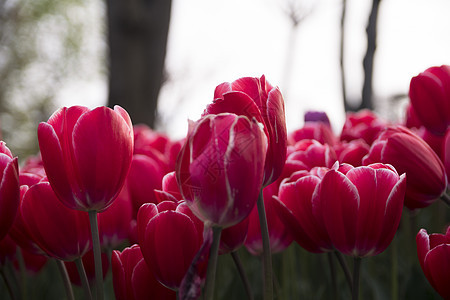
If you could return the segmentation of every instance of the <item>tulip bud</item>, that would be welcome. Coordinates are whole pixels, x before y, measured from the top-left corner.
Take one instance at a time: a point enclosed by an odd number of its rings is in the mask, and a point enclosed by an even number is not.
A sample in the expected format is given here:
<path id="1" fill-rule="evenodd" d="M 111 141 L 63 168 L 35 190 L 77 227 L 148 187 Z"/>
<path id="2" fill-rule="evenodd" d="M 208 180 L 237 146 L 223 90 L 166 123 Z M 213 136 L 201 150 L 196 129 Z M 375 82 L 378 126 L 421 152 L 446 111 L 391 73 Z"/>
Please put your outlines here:
<path id="1" fill-rule="evenodd" d="M 228 82 L 223 83 L 216 87 L 214 94 L 214 99 L 213 103 L 207 106 L 203 115 L 212 114 L 217 114 L 226 112 L 245 116 L 249 119 L 255 119 L 260 123 L 264 125 L 264 132 L 267 137 L 268 143 L 267 156 L 265 157 L 263 185 L 266 186 L 275 181 L 281 174 L 284 164 L 286 156 L 287 134 L 285 118 L 284 100 L 280 91 L 276 86 L 275 88 L 266 80 L 264 75 L 260 78 L 244 77 L 230 83 Z"/>
<path id="2" fill-rule="evenodd" d="M 447 179 L 444 167 L 438 156 L 434 152 L 421 138 L 403 126 L 390 127 L 383 131 L 371 147 L 369 153 L 363 160 L 363 165 L 379 162 L 393 165 L 399 173 L 406 173 L 407 177 L 407 186 L 405 202 L 405 206 L 410 209 L 423 208 L 433 203 L 445 190 L 447 186 Z"/>
<path id="3" fill-rule="evenodd" d="M 440 234 L 431 234 L 429 235 L 425 229 L 421 229 L 416 236 L 417 252 L 421 267 L 426 277 L 435 290 L 445 299 L 450 299 L 450 285 L 448 284 L 450 280 L 450 227 L 447 227 L 446 235 Z"/>
<path id="4" fill-rule="evenodd" d="M 70 208 L 85 211 L 102 211 L 110 206 L 122 188 L 129 170 L 133 151 L 133 131 L 131 121 L 126 111 L 119 106 L 115 106 L 114 110 L 106 107 L 99 107 L 90 111 L 87 107 L 73 106 L 68 108 L 64 107 L 55 112 L 47 122 L 42 122 L 38 128 L 38 138 L 43 162 L 48 179 L 60 201 Z"/>
<path id="5" fill-rule="evenodd" d="M 431 67 L 411 79 L 409 95 L 413 109 L 421 123 L 429 130 L 435 134 L 441 135 L 445 134 L 446 130 L 450 125 L 450 66 L 444 65 L 439 67 Z"/>
<path id="6" fill-rule="evenodd" d="M 186 202 L 196 216 L 200 219 L 225 228 L 236 224 L 243 220 L 250 212 L 257 201 L 263 178 L 264 162 L 267 146 L 265 136 L 258 122 L 249 120 L 246 116 L 237 116 L 233 114 L 207 115 L 195 123 L 178 158 L 176 173 L 178 185 Z"/>

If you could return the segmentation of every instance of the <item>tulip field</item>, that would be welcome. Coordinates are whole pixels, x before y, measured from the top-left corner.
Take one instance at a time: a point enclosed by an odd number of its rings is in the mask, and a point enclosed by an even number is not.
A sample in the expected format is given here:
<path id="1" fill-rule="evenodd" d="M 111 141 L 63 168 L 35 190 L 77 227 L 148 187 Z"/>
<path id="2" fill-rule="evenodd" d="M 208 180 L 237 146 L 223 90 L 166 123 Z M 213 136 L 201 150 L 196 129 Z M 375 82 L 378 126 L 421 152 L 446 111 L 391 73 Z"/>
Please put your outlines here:
<path id="1" fill-rule="evenodd" d="M 411 79 L 408 105 L 401 123 L 391 123 L 369 110 L 348 113 L 343 128 L 335 132 L 326 113 L 314 111 L 306 112 L 304 127 L 287 132 L 282 91 L 263 76 L 259 78 L 246 77 L 217 85 L 212 100 L 198 120 L 189 121 L 188 134 L 181 140 L 174 140 L 141 124 L 133 124 L 126 110 L 120 106 L 91 108 L 76 106 L 59 108 L 47 121 L 38 125 L 37 136 L 40 152 L 31 157 L 17 158 L 7 146 L 8 141 L 0 142 L 1 183 L 0 188 L 0 299 L 128 299 L 206 299 L 450 299 L 450 194 L 447 189 L 450 167 L 450 66 L 443 65 L 429 68 Z"/>

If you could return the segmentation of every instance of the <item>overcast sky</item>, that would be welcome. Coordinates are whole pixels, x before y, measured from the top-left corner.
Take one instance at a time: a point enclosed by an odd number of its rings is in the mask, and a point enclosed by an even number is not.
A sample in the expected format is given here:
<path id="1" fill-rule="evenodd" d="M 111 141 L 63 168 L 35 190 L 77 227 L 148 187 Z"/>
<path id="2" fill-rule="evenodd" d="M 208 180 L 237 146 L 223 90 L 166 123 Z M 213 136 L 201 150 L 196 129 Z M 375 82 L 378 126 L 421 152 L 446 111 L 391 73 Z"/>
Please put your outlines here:
<path id="1" fill-rule="evenodd" d="M 341 96 L 339 72 L 339 22 L 341 7 L 341 0 L 306 0 L 290 1 L 299 5 L 300 13 L 309 13 L 294 34 L 295 45 L 290 44 L 292 27 L 286 12 L 289 0 L 173 0 L 172 14 L 167 57 L 167 69 L 171 78 L 160 94 L 160 110 L 162 117 L 162 129 L 175 138 L 184 136 L 187 130 L 187 119 L 198 119 L 206 104 L 212 101 L 214 87 L 224 81 L 231 81 L 244 76 L 260 76 L 264 73 L 271 84 L 279 86 L 285 97 L 289 132 L 303 124 L 303 112 L 309 109 L 323 110 L 328 113 L 337 134 L 340 130 L 344 119 Z M 383 0 L 380 5 L 378 46 L 375 60 L 374 96 L 383 99 L 399 93 L 407 93 L 411 77 L 433 65 L 450 64 L 450 0 Z M 346 57 L 347 87 L 349 98 L 360 98 L 363 76 L 362 61 L 366 47 L 365 28 L 371 4 L 370 0 L 348 0 Z M 91 107 L 106 104 L 107 79 L 99 75 L 97 80 L 73 83 L 62 92 L 63 105 L 81 104 L 73 97 L 68 97 L 72 90 L 82 88 L 87 94 L 82 103 Z M 291 77 L 286 78 L 286 57 L 289 47 L 293 50 L 293 57 L 289 64 Z M 93 14 L 102 15 L 102 5 L 93 5 Z"/>

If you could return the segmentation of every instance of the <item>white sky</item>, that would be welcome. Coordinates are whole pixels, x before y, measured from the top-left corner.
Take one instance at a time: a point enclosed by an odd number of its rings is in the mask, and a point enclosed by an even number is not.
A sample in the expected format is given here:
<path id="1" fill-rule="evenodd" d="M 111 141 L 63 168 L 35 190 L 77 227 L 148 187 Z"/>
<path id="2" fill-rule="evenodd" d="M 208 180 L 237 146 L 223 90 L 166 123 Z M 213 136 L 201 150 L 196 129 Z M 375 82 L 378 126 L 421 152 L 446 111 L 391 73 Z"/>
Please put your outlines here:
<path id="1" fill-rule="evenodd" d="M 167 64 L 170 80 L 160 93 L 160 111 L 163 118 L 161 128 L 175 138 L 183 137 L 187 130 L 187 118 L 197 120 L 204 108 L 212 99 L 215 86 L 225 81 L 231 81 L 244 76 L 260 76 L 264 74 L 271 83 L 280 87 L 286 102 L 288 131 L 302 126 L 304 111 L 311 109 L 327 111 L 337 134 L 345 118 L 341 102 L 338 53 L 339 41 L 339 22 L 341 7 L 341 0 L 296 0 L 306 7 L 305 11 L 311 11 L 295 33 L 295 54 L 291 64 L 291 75 L 288 82 L 285 77 L 285 59 L 291 26 L 284 10 L 289 0 L 173 0 L 172 19 L 169 37 Z M 375 59 L 374 90 L 376 97 L 385 98 L 397 93 L 407 93 L 411 77 L 433 65 L 450 64 L 450 0 L 383 0 L 380 5 L 378 46 Z M 363 77 L 362 61 L 366 46 L 365 27 L 372 0 L 348 0 L 346 57 L 347 91 L 350 97 L 359 98 Z M 81 104 L 91 106 L 103 105 L 106 101 L 107 89 L 106 79 L 99 75 L 97 79 L 72 84 L 62 92 L 63 105 Z M 85 91 L 86 96 L 80 101 L 69 95 L 75 89 Z M 93 9 L 100 17 L 103 7 L 97 4 Z"/>

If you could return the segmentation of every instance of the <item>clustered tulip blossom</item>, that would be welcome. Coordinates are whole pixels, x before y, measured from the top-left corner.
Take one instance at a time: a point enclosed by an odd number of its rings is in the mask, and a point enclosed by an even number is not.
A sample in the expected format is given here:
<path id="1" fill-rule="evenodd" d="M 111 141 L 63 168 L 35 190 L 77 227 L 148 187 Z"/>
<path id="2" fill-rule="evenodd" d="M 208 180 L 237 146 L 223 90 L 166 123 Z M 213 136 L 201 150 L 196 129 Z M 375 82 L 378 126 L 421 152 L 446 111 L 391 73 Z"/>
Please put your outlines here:
<path id="1" fill-rule="evenodd" d="M 189 121 L 187 137 L 176 141 L 141 124 L 133 124 L 127 112 L 119 106 L 90 109 L 82 106 L 62 107 L 38 127 L 39 154 L 29 158 L 20 165 L 4 142 L 0 141 L 0 275 L 5 276 L 8 267 L 15 265 L 38 273 L 48 260 L 56 260 L 69 298 L 74 299 L 70 284 L 81 285 L 86 299 L 92 298 L 91 288 L 95 287 L 98 300 L 103 298 L 102 278 L 111 271 L 116 299 L 214 299 L 214 285 L 219 286 L 224 282 L 214 282 L 218 255 L 231 255 L 250 299 L 254 297 L 238 253 L 244 251 L 262 258 L 264 299 L 274 299 L 271 253 L 282 253 L 294 242 L 310 253 L 327 253 L 332 270 L 334 254 L 342 266 L 353 299 L 359 298 L 359 271 L 361 259 L 377 255 L 386 250 L 398 232 L 406 229 L 400 225 L 403 214 L 411 218 L 434 205 L 440 197 L 450 205 L 447 187 L 450 170 L 450 66 L 428 68 L 411 80 L 406 117 L 404 124 L 395 124 L 385 121 L 370 109 L 348 114 L 340 134 L 335 134 L 327 115 L 322 112 L 307 112 L 302 127 L 287 133 L 283 97 L 279 88 L 271 85 L 265 78 L 246 77 L 217 85 L 212 102 L 207 106 L 198 120 Z M 444 234 L 429 234 L 422 228 L 416 236 L 418 262 L 432 287 L 445 299 L 450 299 L 450 226 Z M 350 275 L 343 254 L 354 259 L 354 272 Z M 19 287 L 10 286 L 4 277 L 12 298 Z M 334 271 L 330 271 L 331 281 L 336 280 Z"/>

